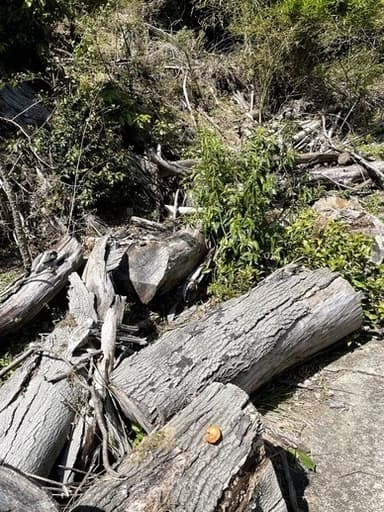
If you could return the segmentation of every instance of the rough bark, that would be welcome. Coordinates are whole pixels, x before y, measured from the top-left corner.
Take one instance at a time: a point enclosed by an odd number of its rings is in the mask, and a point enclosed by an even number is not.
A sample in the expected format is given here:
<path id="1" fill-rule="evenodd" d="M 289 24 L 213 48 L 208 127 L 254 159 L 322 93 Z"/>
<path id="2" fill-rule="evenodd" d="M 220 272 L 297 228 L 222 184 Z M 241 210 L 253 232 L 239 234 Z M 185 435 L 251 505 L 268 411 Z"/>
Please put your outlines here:
<path id="1" fill-rule="evenodd" d="M 41 487 L 34 483 L 20 472 L 9 466 L 0 466 L 0 511 L 3 512 L 58 512 L 59 509 L 52 499 Z"/>
<path id="2" fill-rule="evenodd" d="M 119 365 L 112 375 L 113 388 L 126 414 L 149 431 L 161 425 L 190 402 L 193 396 L 214 381 L 236 384 L 250 394 L 277 373 L 292 365 L 297 363 L 341 339 L 361 326 L 362 317 L 361 295 L 355 291 L 347 281 L 326 269 L 310 271 L 289 266 L 273 274 L 245 296 L 226 302 L 222 307 L 191 324 L 167 333 L 155 344 L 144 349 Z"/>
<path id="3" fill-rule="evenodd" d="M 0 462 L 9 464 L 25 472 L 44 476 L 48 476 L 70 433 L 75 416 L 81 405 L 81 392 L 69 378 L 72 372 L 71 364 L 77 361 L 72 355 L 78 347 L 85 343 L 94 322 L 95 314 L 89 298 L 85 300 L 84 285 L 79 278 L 71 277 L 71 285 L 69 315 L 62 325 L 59 324 L 43 343 L 35 347 L 35 351 L 15 373 L 5 383 L 0 389 Z M 71 326 L 65 325 L 76 320 L 83 322 Z M 79 304 L 83 304 L 83 312 L 79 312 Z"/>
<path id="4" fill-rule="evenodd" d="M 206 252 L 204 237 L 197 231 L 191 232 L 183 231 L 162 239 L 154 239 L 131 243 L 125 252 L 118 248 L 119 256 L 116 260 L 112 249 L 109 259 L 118 263 L 118 267 L 113 272 L 113 278 L 117 291 L 122 295 L 132 296 L 133 289 L 141 303 L 147 304 L 153 299 L 155 295 L 167 292 L 181 283 L 197 266 Z"/>
<path id="5" fill-rule="evenodd" d="M 343 167 L 338 166 L 334 167 L 324 167 L 315 169 L 310 172 L 310 176 L 315 180 L 330 181 L 337 184 L 343 185 L 352 186 L 357 183 L 365 181 L 369 178 L 367 170 L 362 166 L 358 164 L 356 164 Z"/>
<path id="6" fill-rule="evenodd" d="M 264 512 L 286 512 L 286 507 L 277 484 L 275 475 L 265 454 L 261 433 L 262 429 L 259 415 L 246 394 L 236 386 L 213 383 L 161 430 L 148 437 L 119 467 L 120 479 L 107 478 L 98 482 L 87 491 L 72 512 L 94 512 L 102 510 L 106 512 L 135 512 L 144 511 L 203 512 L 260 510 Z M 220 426 L 222 437 L 218 444 L 208 444 L 204 438 L 206 430 L 211 423 Z"/>
<path id="7" fill-rule="evenodd" d="M 57 244 L 52 251 L 48 251 L 39 256 L 42 261 L 48 254 L 52 254 L 52 258 L 45 267 L 43 263 L 36 265 L 36 268 L 31 271 L 30 275 L 17 281 L 7 292 L 0 305 L 0 336 L 14 332 L 34 318 L 53 297 L 59 293 L 68 281 L 68 276 L 80 266 L 82 258 L 82 248 L 80 243 L 74 238 L 66 237 Z M 33 261 L 37 262 L 38 258 Z"/>
<path id="8" fill-rule="evenodd" d="M 47 477 L 55 461 L 64 445 L 71 428 L 71 424 L 75 415 L 75 406 L 78 396 L 74 388 L 67 379 L 62 379 L 56 382 L 55 377 L 59 372 L 64 373 L 68 371 L 68 367 L 64 362 L 53 357 L 49 354 L 45 355 L 38 353 L 31 357 L 0 389 L 0 462 L 9 464 L 25 472 Z M 57 328 L 44 345 L 43 349 L 60 353 L 64 352 L 70 335 L 69 328 Z"/>

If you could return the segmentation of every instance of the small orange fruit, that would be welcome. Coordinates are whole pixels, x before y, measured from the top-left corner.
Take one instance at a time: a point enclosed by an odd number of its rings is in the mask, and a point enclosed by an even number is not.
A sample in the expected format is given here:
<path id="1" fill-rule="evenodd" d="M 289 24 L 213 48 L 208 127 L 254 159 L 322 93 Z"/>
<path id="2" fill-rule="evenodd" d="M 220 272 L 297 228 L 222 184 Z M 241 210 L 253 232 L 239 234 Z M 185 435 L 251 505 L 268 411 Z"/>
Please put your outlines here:
<path id="1" fill-rule="evenodd" d="M 204 441 L 210 444 L 216 444 L 220 442 L 222 438 L 222 433 L 220 427 L 217 425 L 209 425 L 207 429 L 204 437 Z"/>

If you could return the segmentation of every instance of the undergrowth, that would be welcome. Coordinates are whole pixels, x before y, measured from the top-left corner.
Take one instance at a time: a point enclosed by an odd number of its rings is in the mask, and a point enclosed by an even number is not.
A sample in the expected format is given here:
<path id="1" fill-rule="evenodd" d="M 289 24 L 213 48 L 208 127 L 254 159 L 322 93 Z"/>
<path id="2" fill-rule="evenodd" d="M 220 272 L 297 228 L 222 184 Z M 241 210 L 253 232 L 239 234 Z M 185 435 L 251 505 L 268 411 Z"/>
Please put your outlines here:
<path id="1" fill-rule="evenodd" d="M 283 204 L 280 195 L 282 186 L 287 191 L 292 183 L 294 155 L 265 130 L 260 129 L 255 131 L 250 140 L 237 151 L 228 147 L 211 132 L 205 131 L 201 132 L 199 153 L 200 161 L 193 173 L 191 191 L 196 204 L 200 209 L 195 221 L 201 224 L 215 249 L 209 293 L 221 301 L 245 292 L 267 274 L 284 265 L 295 261 L 312 269 L 327 267 L 345 277 L 355 289 L 360 290 L 364 296 L 363 302 L 366 321 L 372 325 L 380 324 L 384 319 L 384 264 L 377 265 L 370 261 L 373 244 L 373 239 L 363 234 L 348 231 L 348 227 L 339 222 L 323 218 L 307 205 L 315 198 L 316 190 L 308 189 L 304 181 L 296 180 L 296 202 L 288 203 L 285 191 Z"/>
<path id="2" fill-rule="evenodd" d="M 300 213 L 287 228 L 284 235 L 284 254 L 282 258 L 282 264 L 288 263 L 293 260 L 299 259 L 301 264 L 313 269 L 327 267 L 331 270 L 337 272 L 351 283 L 353 287 L 363 293 L 363 309 L 367 324 L 374 325 L 381 324 L 384 320 L 384 264 L 375 264 L 370 260 L 374 242 L 372 238 L 361 233 L 349 232 L 347 227 L 341 223 L 333 220 L 326 220 L 310 208 Z"/>
<path id="3" fill-rule="evenodd" d="M 197 206 L 201 208 L 198 218 L 216 250 L 214 258 L 214 275 L 210 288 L 210 292 L 221 299 L 228 298 L 248 289 L 250 284 L 264 274 L 270 262 L 278 260 L 280 251 L 281 228 L 276 218 L 269 214 L 276 200 L 278 193 L 278 177 L 292 167 L 293 155 L 283 150 L 277 143 L 276 139 L 265 130 L 261 129 L 255 131 L 247 143 L 237 151 L 231 149 L 223 143 L 210 131 L 201 132 L 198 154 L 200 160 L 193 174 L 193 196 Z"/>

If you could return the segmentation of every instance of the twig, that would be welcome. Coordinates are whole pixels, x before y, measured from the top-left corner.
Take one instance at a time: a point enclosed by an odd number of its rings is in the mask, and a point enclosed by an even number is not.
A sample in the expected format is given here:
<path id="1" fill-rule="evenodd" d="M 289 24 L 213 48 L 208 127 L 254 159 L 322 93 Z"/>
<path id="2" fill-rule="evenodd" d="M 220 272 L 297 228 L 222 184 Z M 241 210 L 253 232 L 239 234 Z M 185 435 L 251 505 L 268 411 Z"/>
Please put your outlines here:
<path id="1" fill-rule="evenodd" d="M 180 191 L 180 189 L 178 188 L 175 195 L 174 204 L 173 221 L 176 222 L 177 215 L 178 211 L 178 202 Z"/>
<path id="2" fill-rule="evenodd" d="M 348 149 L 348 151 L 355 161 L 364 167 L 368 172 L 371 179 L 377 183 L 381 187 L 379 188 L 384 188 L 384 173 L 379 169 L 375 166 L 371 164 L 365 159 L 361 156 L 352 150 Z M 323 132 L 331 148 L 335 150 L 339 149 L 333 144 L 332 140 L 326 130 L 325 125 L 325 117 L 323 114 L 322 118 L 323 128 Z"/>
<path id="3" fill-rule="evenodd" d="M 89 115 L 84 124 L 80 144 L 79 152 L 76 165 L 75 174 L 75 178 L 74 182 L 69 215 L 67 227 L 67 233 L 69 233 L 73 215 L 75 202 L 77 191 L 79 172 L 80 163 L 82 155 L 85 137 L 86 132 L 89 120 Z"/>
<path id="4" fill-rule="evenodd" d="M 20 112 L 19 112 L 14 116 L 10 119 L 13 121 L 27 112 L 37 105 L 43 102 L 41 101 L 43 100 L 39 99 L 34 102 L 26 107 L 25 109 Z"/>
<path id="5" fill-rule="evenodd" d="M 70 368 L 67 372 L 63 372 L 56 375 L 46 380 L 51 383 L 56 383 L 72 375 L 75 371 L 80 369 L 91 359 L 95 356 L 100 355 L 103 351 L 100 349 L 93 352 L 82 357 L 80 360 L 73 364 L 68 361 L 63 359 L 67 364 L 70 364 Z M 45 354 L 49 357 L 51 354 Z M 44 352 L 43 350 L 43 355 L 45 355 Z"/>
<path id="6" fill-rule="evenodd" d="M 5 168 L 0 163 L 0 173 L 1 185 L 7 197 L 11 212 L 16 240 L 22 260 L 24 268 L 27 272 L 30 269 L 31 261 L 32 260 L 26 236 L 19 214 L 17 201 L 17 197 L 13 190 L 8 178 Z M 11 172 L 15 168 L 21 157 L 19 156 L 13 164 Z"/>
<path id="7" fill-rule="evenodd" d="M 120 476 L 112 467 L 110 464 L 108 454 L 108 432 L 104 421 L 103 410 L 103 406 L 93 386 L 89 386 L 89 391 L 90 389 L 94 409 L 96 421 L 100 430 L 102 437 L 102 454 L 103 464 L 107 472 L 112 476 L 120 478 Z"/>
<path id="8" fill-rule="evenodd" d="M 183 81 L 183 90 L 184 96 L 188 110 L 190 111 L 190 113 L 192 116 L 193 118 L 193 113 L 191 105 L 189 100 L 187 86 L 188 75 L 188 71 L 186 71 Z"/>
<path id="9" fill-rule="evenodd" d="M 0 121 L 2 121 L 10 124 L 19 129 L 21 132 L 26 138 L 28 142 L 29 148 L 32 153 L 39 162 L 51 169 L 55 169 L 53 167 L 41 158 L 34 149 L 32 145 L 32 141 L 30 136 L 24 129 L 21 125 L 12 119 L 7 118 L 2 116 L 0 116 Z"/>
<path id="10" fill-rule="evenodd" d="M 8 365 L 0 371 L 0 379 L 10 371 L 16 367 L 31 355 L 39 350 L 35 348 L 30 348 L 25 352 L 18 357 L 16 358 Z"/>

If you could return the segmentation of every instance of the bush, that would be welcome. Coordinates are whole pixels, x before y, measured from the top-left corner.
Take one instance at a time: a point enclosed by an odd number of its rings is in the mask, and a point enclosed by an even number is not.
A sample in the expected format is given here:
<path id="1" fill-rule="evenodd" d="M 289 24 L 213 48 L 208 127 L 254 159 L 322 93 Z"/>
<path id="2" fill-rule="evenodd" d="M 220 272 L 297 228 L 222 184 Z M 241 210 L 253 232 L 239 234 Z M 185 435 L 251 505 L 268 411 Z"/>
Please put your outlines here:
<path id="1" fill-rule="evenodd" d="M 349 232 L 346 226 L 333 220 L 326 220 L 311 209 L 307 209 L 299 214 L 286 230 L 284 237 L 284 247 L 282 255 L 282 263 L 288 263 L 295 260 L 312 269 L 327 267 L 339 273 L 351 283 L 354 288 L 362 291 L 364 295 L 364 312 L 367 323 L 374 325 L 384 322 L 384 264 L 376 265 L 369 261 L 373 244 L 372 238 L 362 234 Z"/>
<path id="2" fill-rule="evenodd" d="M 105 0 L 88 0 L 84 1 L 76 0 L 2 0 L 0 7 L 0 58 L 5 64 L 15 68 L 28 66 L 37 67 L 41 64 L 41 60 L 45 57 L 52 37 L 52 32 L 56 25 L 65 18 L 75 18 L 81 12 L 94 9 Z"/>
<path id="3" fill-rule="evenodd" d="M 247 290 L 257 277 L 261 276 L 271 261 L 279 258 L 279 239 L 281 230 L 268 214 L 272 208 L 277 194 L 277 176 L 292 164 L 292 158 L 281 149 L 274 138 L 260 128 L 238 152 L 227 147 L 211 132 L 205 131 L 201 132 L 199 153 L 200 161 L 193 174 L 193 196 L 196 204 L 202 208 L 203 213 L 198 217 L 216 249 L 214 260 L 215 268 L 210 291 L 221 299 L 230 297 Z"/>
<path id="4" fill-rule="evenodd" d="M 103 91 L 95 88 L 83 88 L 74 86 L 56 104 L 56 109 L 50 127 L 40 131 L 34 139 L 35 150 L 40 154 L 49 155 L 56 169 L 56 175 L 60 180 L 61 185 L 56 198 L 59 202 L 61 208 L 66 204 L 65 211 L 69 213 L 71 200 L 75 198 L 77 208 L 84 209 L 96 208 L 101 209 L 106 207 L 110 214 L 122 209 L 126 212 L 127 208 L 138 213 L 150 212 L 154 207 L 154 201 L 151 192 L 152 185 L 149 177 L 140 166 L 138 158 L 133 155 L 132 150 L 123 143 L 119 118 L 115 119 L 114 110 L 104 100 Z"/>

